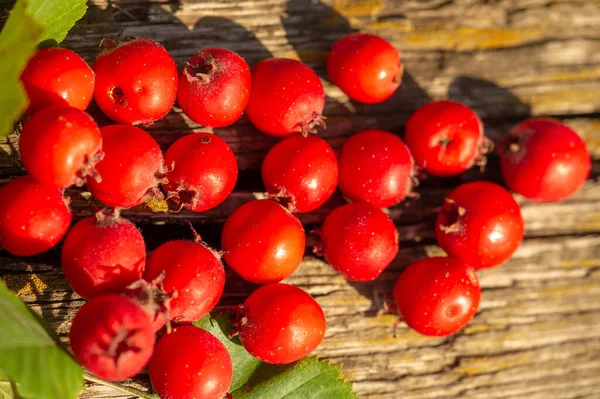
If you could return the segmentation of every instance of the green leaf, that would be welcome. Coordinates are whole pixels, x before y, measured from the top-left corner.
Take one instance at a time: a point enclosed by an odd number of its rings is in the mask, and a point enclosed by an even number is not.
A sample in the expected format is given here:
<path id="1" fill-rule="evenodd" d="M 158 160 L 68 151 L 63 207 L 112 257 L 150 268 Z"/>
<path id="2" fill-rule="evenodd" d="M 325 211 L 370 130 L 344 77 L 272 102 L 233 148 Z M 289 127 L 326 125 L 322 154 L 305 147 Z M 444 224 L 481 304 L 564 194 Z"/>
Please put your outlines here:
<path id="1" fill-rule="evenodd" d="M 9 291 L 5 284 L 0 281 L 0 368 L 5 372 L 9 379 L 18 384 L 19 393 L 22 397 L 40 399 L 75 399 L 83 384 L 83 376 L 82 369 L 52 336 L 48 332 L 48 327 L 15 295 Z"/>
<path id="2" fill-rule="evenodd" d="M 41 42 L 42 46 L 56 45 L 61 42 L 72 27 L 84 14 L 87 8 L 85 0 L 17 0 L 0 34 L 0 86 L 2 90 L 0 94 L 0 138 L 10 134 L 13 130 L 14 123 L 21 117 L 27 106 L 27 97 L 19 81 L 19 77 L 30 57 L 34 54 L 37 45 Z"/>
<path id="3" fill-rule="evenodd" d="M 12 132 L 14 123 L 20 118 L 27 106 L 27 97 L 19 81 L 19 77 L 28 60 L 34 53 L 35 47 L 42 37 L 44 29 L 32 16 L 27 10 L 28 4 L 27 0 L 18 0 L 13 9 L 0 34 L 0 79 L 1 90 L 0 95 L 0 137 L 6 136 Z"/>
<path id="4" fill-rule="evenodd" d="M 341 366 L 332 365 L 324 361 L 320 361 L 314 357 L 306 358 L 288 366 L 277 366 L 264 364 L 258 368 L 251 381 L 245 386 L 232 393 L 234 399 L 302 399 L 306 398 L 317 399 L 354 399 L 358 397 L 352 390 L 352 384 L 342 379 L 341 372 Z"/>
<path id="5" fill-rule="evenodd" d="M 229 325 L 227 316 L 221 316 L 214 318 L 207 316 L 193 324 L 204 329 L 212 334 L 224 344 L 232 357 L 233 367 L 233 378 L 230 391 L 235 399 L 302 399 L 309 398 L 332 399 L 353 399 L 358 397 L 352 391 L 352 384 L 347 382 L 342 379 L 340 366 L 331 365 L 327 362 L 318 360 L 314 357 L 305 359 L 290 365 L 279 366 L 263 363 L 249 354 L 244 348 L 237 337 L 232 339 L 228 337 L 233 328 Z"/>
<path id="6" fill-rule="evenodd" d="M 233 391 L 246 384 L 257 368 L 261 365 L 261 361 L 250 355 L 244 348 L 237 337 L 230 339 L 228 334 L 234 329 L 229 324 L 226 316 L 220 316 L 213 319 L 208 315 L 193 324 L 196 326 L 202 328 L 212 334 L 217 338 L 225 345 L 231 356 L 233 364 L 233 376 L 230 390 Z"/>
<path id="7" fill-rule="evenodd" d="M 53 44 L 57 44 L 63 41 L 69 31 L 80 18 L 81 20 L 87 9 L 86 0 L 29 0 L 29 10 L 38 23 L 45 28 L 43 36 L 38 40 L 44 43 L 53 42 Z"/>

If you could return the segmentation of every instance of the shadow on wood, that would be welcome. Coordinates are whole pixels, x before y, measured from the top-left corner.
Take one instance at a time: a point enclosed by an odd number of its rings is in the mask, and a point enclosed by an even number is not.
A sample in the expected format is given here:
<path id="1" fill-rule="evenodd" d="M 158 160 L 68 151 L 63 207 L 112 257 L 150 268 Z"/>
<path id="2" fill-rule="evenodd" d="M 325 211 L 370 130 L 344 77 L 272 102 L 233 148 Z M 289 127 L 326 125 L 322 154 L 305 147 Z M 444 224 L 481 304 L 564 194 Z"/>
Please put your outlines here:
<path id="1" fill-rule="evenodd" d="M 340 38 L 349 34 L 358 32 L 343 15 L 330 6 L 320 1 L 306 0 L 288 0 L 286 7 L 286 13 L 282 21 L 283 26 L 286 31 L 286 37 L 302 61 L 314 68 L 323 80 L 331 84 L 326 72 L 326 58 L 333 44 Z M 347 114 L 348 112 L 364 114 L 375 114 L 393 111 L 398 113 L 397 134 L 400 129 L 400 123 L 404 123 L 412 111 L 432 100 L 430 96 L 419 85 L 415 80 L 409 70 L 405 69 L 402 83 L 400 87 L 391 98 L 379 104 L 364 104 L 349 100 L 343 104 L 330 97 L 327 97 L 326 114 Z M 307 13 L 308 8 L 311 12 Z"/>

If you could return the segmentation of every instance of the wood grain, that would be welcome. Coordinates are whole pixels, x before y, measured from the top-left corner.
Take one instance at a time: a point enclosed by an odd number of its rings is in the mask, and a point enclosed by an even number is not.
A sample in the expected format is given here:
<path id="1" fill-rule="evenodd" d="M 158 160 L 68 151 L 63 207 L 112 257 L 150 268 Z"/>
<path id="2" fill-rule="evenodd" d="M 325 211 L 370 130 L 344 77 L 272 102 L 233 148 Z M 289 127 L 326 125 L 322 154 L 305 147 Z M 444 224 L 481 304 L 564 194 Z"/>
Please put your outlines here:
<path id="1" fill-rule="evenodd" d="M 407 119 L 417 107 L 433 99 L 452 98 L 472 106 L 484 121 L 487 135 L 496 141 L 515 123 L 529 115 L 546 115 L 561 118 L 584 138 L 595 162 L 589 182 L 573 199 L 557 204 L 535 204 L 518 197 L 526 223 L 526 239 L 511 261 L 500 267 L 478 273 L 484 289 L 479 313 L 462 333 L 446 338 L 423 338 L 401 324 L 395 338 L 391 330 L 397 316 L 385 312 L 383 305 L 403 267 L 416 260 L 443 253 L 434 243 L 432 224 L 437 210 L 449 190 L 462 182 L 483 179 L 501 182 L 496 156 L 492 155 L 486 171 L 472 170 L 455 179 L 424 178 L 418 190 L 422 198 L 408 201 L 389 209 L 401 236 L 401 252 L 387 271 L 375 283 L 351 284 L 339 276 L 323 261 L 310 255 L 310 247 L 301 268 L 286 281 L 304 288 L 320 302 L 328 319 L 327 337 L 316 353 L 341 365 L 361 397 L 394 399 L 401 398 L 599 398 L 600 390 L 600 184 L 596 180 L 600 171 L 600 74 L 600 2 L 581 0 L 449 0 L 334 0 L 326 1 L 300 0 L 114 1 L 92 0 L 87 16 L 75 27 L 64 43 L 93 63 L 102 37 L 145 36 L 162 42 L 181 65 L 199 48 L 218 45 L 236 50 L 252 64 L 269 56 L 297 58 L 317 69 L 327 92 L 326 112 L 328 129 L 319 133 L 337 150 L 351 133 L 370 128 L 386 129 L 400 134 Z M 211 244 L 218 245 L 222 221 L 239 205 L 262 194 L 259 171 L 263 156 L 276 141 L 258 132 L 243 117 L 232 126 L 213 131 L 228 142 L 238 158 L 241 174 L 237 189 L 223 205 L 207 213 L 155 213 L 143 206 L 122 212 L 141 227 L 150 251 L 167 239 L 184 238 L 189 234 L 182 222 L 190 220 Z M 355 104 L 327 80 L 323 64 L 332 42 L 353 31 L 370 31 L 386 37 L 399 49 L 407 71 L 401 88 L 389 101 L 375 105 Z M 66 339 L 70 322 L 83 301 L 68 286 L 60 270 L 60 247 L 39 257 L 18 259 L 0 251 L 0 276 Z M 148 128 L 164 150 L 181 135 L 205 129 L 192 122 L 176 108 L 165 119 Z M 0 182 L 24 173 L 17 157 L 18 137 L 14 135 L 0 145 Z M 230 274 L 221 306 L 239 303 L 255 287 Z M 69 190 L 76 219 L 93 213 L 90 206 L 100 206 L 83 189 Z M 300 217 L 308 230 L 319 225 L 330 210 L 344 202 L 338 193 L 323 209 Z M 109 388 L 89 384 L 81 398 L 128 398 Z M 149 385 L 144 374 L 130 383 L 141 389 Z M 109 123 L 93 105 L 90 111 L 102 124 Z"/>
<path id="2" fill-rule="evenodd" d="M 598 392 L 592 376 L 600 370 L 597 354 L 600 347 L 600 234 L 526 240 L 511 261 L 501 267 L 479 273 L 483 291 L 481 307 L 474 320 L 461 334 L 445 338 L 429 338 L 418 335 L 401 325 L 394 339 L 391 328 L 397 316 L 384 313 L 383 302 L 401 271 L 408 264 L 427 255 L 441 254 L 441 249 L 432 245 L 402 248 L 397 259 L 375 283 L 350 284 L 338 275 L 325 263 L 311 256 L 307 257 L 297 272 L 285 281 L 305 289 L 314 296 L 326 312 L 328 320 L 327 337 L 316 354 L 343 364 L 345 376 L 356 382 L 357 390 L 367 396 L 393 398 L 399 392 L 410 398 L 458 396 L 467 393 L 476 397 L 489 395 L 501 397 L 504 390 L 516 392 L 511 396 L 517 397 L 534 388 L 540 397 L 567 397 L 557 387 L 567 388 L 569 376 L 581 376 L 582 380 L 577 379 L 577 388 L 592 395 Z M 46 259 L 32 260 L 18 264 L 9 258 L 2 258 L 0 269 L 8 285 L 45 318 L 64 336 L 75 312 L 83 302 L 65 283 L 57 263 Z M 222 305 L 238 303 L 253 287 L 232 275 Z M 111 390 L 95 386 L 85 397 L 111 397 Z"/>

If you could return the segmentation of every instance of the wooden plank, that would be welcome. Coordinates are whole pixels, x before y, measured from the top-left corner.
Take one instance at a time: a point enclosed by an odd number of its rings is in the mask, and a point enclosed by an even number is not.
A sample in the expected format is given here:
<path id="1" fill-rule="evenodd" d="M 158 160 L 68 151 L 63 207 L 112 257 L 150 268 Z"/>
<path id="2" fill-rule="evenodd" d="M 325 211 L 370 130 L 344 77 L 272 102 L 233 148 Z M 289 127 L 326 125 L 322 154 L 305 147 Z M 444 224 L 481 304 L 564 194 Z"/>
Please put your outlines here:
<path id="1" fill-rule="evenodd" d="M 373 31 L 391 40 L 400 50 L 408 72 L 406 87 L 390 101 L 374 106 L 352 104 L 359 113 L 411 111 L 430 97 L 439 98 L 460 91 L 460 86 L 481 85 L 482 97 L 472 103 L 482 116 L 493 115 L 497 117 L 520 116 L 527 107 L 535 114 L 579 114 L 598 111 L 598 43 L 595 39 L 600 35 L 598 2 L 556 2 L 536 1 L 527 6 L 521 6 L 509 1 L 489 3 L 483 0 L 466 2 L 429 2 L 425 5 L 402 1 L 365 1 L 357 2 L 337 1 L 327 4 L 305 0 L 268 0 L 240 2 L 185 2 L 174 8 L 171 4 L 133 2 L 119 7 L 135 17 L 130 19 L 121 11 L 99 1 L 88 17 L 67 39 L 66 45 L 82 53 L 90 62 L 98 53 L 97 45 L 104 36 L 147 36 L 163 42 L 179 63 L 185 62 L 198 48 L 217 45 L 237 50 L 252 63 L 269 56 L 299 58 L 316 68 L 325 79 L 324 61 L 331 44 L 342 35 L 359 29 Z M 341 113 L 348 100 L 339 90 L 329 86 L 330 103 Z M 488 88 L 491 83 L 512 91 L 508 93 Z M 470 80 L 467 85 L 460 78 L 480 79 L 479 85 Z M 556 23 L 568 19 L 568 24 Z"/>
<path id="2" fill-rule="evenodd" d="M 581 0 L 411 1 L 397 0 L 247 0 L 121 1 L 91 0 L 88 13 L 63 43 L 92 62 L 99 51 L 97 45 L 103 37 L 144 36 L 161 41 L 181 65 L 199 48 L 217 45 L 238 50 L 251 64 L 270 56 L 298 58 L 316 69 L 326 89 L 327 130 L 319 133 L 337 150 L 351 133 L 370 128 L 381 128 L 401 134 L 407 119 L 417 107 L 431 100 L 448 97 L 471 105 L 484 120 L 487 135 L 496 141 L 516 122 L 530 115 L 558 116 L 585 138 L 595 162 L 590 180 L 573 199 L 557 204 L 534 204 L 517 196 L 525 219 L 527 239 L 508 264 L 478 273 L 484 289 L 479 313 L 462 333 L 448 338 L 424 338 L 401 325 L 394 339 L 391 328 L 397 317 L 384 311 L 383 304 L 402 268 L 417 259 L 443 253 L 433 242 L 432 226 L 437 208 L 449 190 L 464 181 L 483 179 L 501 182 L 496 155 L 483 174 L 475 169 L 456 179 L 423 179 L 418 200 L 409 200 L 389 210 L 402 238 L 401 250 L 395 262 L 375 283 L 349 284 L 320 259 L 307 255 L 300 269 L 286 281 L 301 286 L 317 298 L 328 318 L 328 335 L 316 354 L 342 365 L 362 398 L 596 398 L 600 396 L 600 187 L 596 180 L 600 172 L 600 2 Z M 259 171 L 263 156 L 277 140 L 258 133 L 244 116 L 231 127 L 213 130 L 233 148 L 240 166 L 240 183 L 231 197 L 219 207 L 206 213 L 154 213 L 144 206 L 122 212 L 141 226 L 150 251 L 165 240 L 189 237 L 181 222 L 189 219 L 212 245 L 218 245 L 221 222 L 239 205 L 262 194 Z M 388 101 L 373 106 L 353 103 L 327 80 L 323 64 L 331 44 L 345 34 L 358 30 L 375 32 L 389 39 L 400 51 L 407 72 L 401 89 Z M 66 338 L 69 324 L 83 300 L 71 291 L 60 270 L 60 247 L 38 257 L 17 259 L 0 251 L 0 277 Z M 164 149 L 184 134 L 202 130 L 177 109 L 148 129 Z M 17 135 L 0 144 L 0 183 L 23 173 L 16 156 Z M 226 292 L 219 306 L 239 303 L 254 287 L 229 272 Z M 92 213 L 91 206 L 101 206 L 80 189 L 69 190 L 76 219 Z M 320 224 L 330 210 L 344 202 L 338 194 L 322 210 L 300 217 L 309 229 Z M 128 398 L 109 388 L 89 384 L 81 398 Z M 147 377 L 143 374 L 132 383 L 139 388 L 148 387 Z M 109 123 L 93 105 L 90 111 L 102 125 Z"/>
<path id="3" fill-rule="evenodd" d="M 184 135 L 198 131 L 212 131 L 225 140 L 235 153 L 240 170 L 247 171 L 257 174 L 266 153 L 277 141 L 275 138 L 267 136 L 259 132 L 244 118 L 233 126 L 215 129 L 206 129 L 187 121 L 180 113 L 171 113 L 164 119 L 147 129 L 157 141 L 164 151 L 176 140 Z M 398 133 L 402 133 L 406 119 L 396 114 L 371 114 L 365 115 L 331 116 L 327 118 L 328 129 L 319 133 L 335 150 L 339 150 L 348 136 L 359 131 L 376 128 Z M 568 118 L 562 120 L 581 135 L 586 142 L 594 160 L 600 160 L 600 118 L 595 117 Z M 18 135 L 14 134 L 5 139 L 0 141 L 0 178 L 24 173 L 20 167 L 18 155 Z M 485 134 L 493 140 L 498 140 L 508 131 L 515 122 L 507 122 L 485 121 Z M 491 164 L 489 170 L 493 173 L 496 165 Z M 455 183 L 451 180 L 438 180 L 438 184 L 445 181 Z M 254 189 L 260 189 L 260 185 L 255 184 Z M 490 159 L 496 158 L 496 154 L 491 154 Z M 92 110 L 95 115 L 99 112 Z"/>
<path id="4" fill-rule="evenodd" d="M 384 312 L 382 303 L 402 269 L 409 263 L 425 256 L 438 254 L 442 251 L 435 246 L 404 247 L 395 262 L 375 283 L 349 284 L 323 262 L 311 256 L 307 257 L 300 269 L 285 281 L 304 288 L 314 296 L 324 309 L 328 320 L 328 334 L 316 354 L 343 364 L 345 376 L 356 382 L 356 388 L 361 394 L 384 398 L 401 397 L 418 398 L 499 396 L 499 392 L 510 391 L 514 397 L 532 390 L 532 394 L 554 398 L 564 397 L 568 390 L 566 382 L 574 372 L 583 377 L 577 388 L 592 394 L 599 386 L 591 383 L 591 375 L 600 371 L 597 355 L 600 349 L 600 276 L 591 274 L 600 267 L 600 235 L 593 236 L 527 240 L 509 263 L 497 268 L 479 272 L 483 289 L 482 302 L 477 316 L 461 334 L 444 338 L 429 338 L 418 335 L 401 324 L 395 339 L 392 335 L 392 327 L 396 316 Z M 49 262 L 45 259 L 33 259 L 19 265 L 11 265 L 11 259 L 1 258 L 0 271 L 7 284 L 57 329 L 64 337 L 68 332 L 69 322 L 83 302 L 65 283 L 56 262 Z M 254 287 L 232 276 L 221 305 L 237 304 Z M 108 397 L 113 393 L 106 388 L 94 387 L 83 398 Z"/>
<path id="5" fill-rule="evenodd" d="M 559 204 L 552 203 L 542 204 L 527 201 L 518 195 L 514 195 L 521 206 L 526 228 L 526 236 L 533 237 L 600 232 L 600 184 L 590 181 L 572 198 Z M 264 197 L 263 192 L 243 191 L 235 191 L 226 201 L 214 209 L 201 213 L 195 213 L 184 210 L 177 212 L 161 212 L 155 213 L 145 205 L 134 208 L 122 210 L 122 215 L 137 223 L 161 225 L 170 224 L 182 224 L 189 221 L 197 225 L 201 233 L 211 239 L 216 240 L 220 233 L 220 226 L 234 209 L 251 200 Z M 421 240 L 434 238 L 432 229 L 438 209 L 451 188 L 445 187 L 426 187 L 418 190 L 422 195 L 417 199 L 409 199 L 389 209 L 389 215 L 397 225 L 401 242 L 420 242 Z M 103 205 L 81 189 L 69 189 L 67 193 L 71 198 L 71 208 L 76 218 L 93 215 L 96 209 L 102 209 Z M 321 224 L 330 211 L 344 203 L 342 196 L 337 192 L 325 205 L 316 211 L 306 214 L 298 215 L 308 232 Z M 454 185 L 461 184 L 459 179 Z"/>

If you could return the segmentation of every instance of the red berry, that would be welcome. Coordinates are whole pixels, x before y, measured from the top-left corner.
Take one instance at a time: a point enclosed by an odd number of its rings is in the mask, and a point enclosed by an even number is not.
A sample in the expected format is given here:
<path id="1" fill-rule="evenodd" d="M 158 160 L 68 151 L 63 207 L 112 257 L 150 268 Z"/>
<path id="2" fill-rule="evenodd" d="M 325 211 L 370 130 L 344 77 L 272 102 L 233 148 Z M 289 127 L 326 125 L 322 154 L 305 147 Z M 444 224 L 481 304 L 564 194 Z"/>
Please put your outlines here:
<path id="1" fill-rule="evenodd" d="M 116 45 L 110 40 L 103 40 L 107 47 L 98 57 L 94 64 L 93 69 L 96 74 L 96 86 L 94 92 L 94 97 L 99 106 L 108 117 L 119 123 L 149 125 L 165 116 L 173 106 L 176 97 L 178 84 L 178 76 L 176 64 L 168 52 L 159 44 L 149 39 L 142 38 Z"/>
<path id="2" fill-rule="evenodd" d="M 62 48 L 46 48 L 38 51 L 28 62 L 20 78 L 29 99 L 29 106 L 26 113 L 32 115 L 43 108 L 53 105 L 63 105 L 85 110 L 92 99 L 94 88 L 94 73 L 85 61 L 73 51 Z"/>
<path id="3" fill-rule="evenodd" d="M 100 130 L 92 118 L 86 113 L 78 109 L 66 106 L 53 106 L 44 109 L 34 115 L 24 126 L 19 139 L 19 149 L 23 165 L 33 178 L 43 184 L 63 189 L 74 184 L 81 186 L 85 181 L 86 176 L 98 177 L 94 167 L 102 157 L 102 139 Z"/>
<path id="4" fill-rule="evenodd" d="M 400 85 L 402 80 L 403 70 L 398 51 L 386 40 L 376 35 L 368 33 L 354 33 L 345 36 L 334 43 L 327 59 L 327 70 L 331 81 L 353 100 L 364 103 L 372 104 L 381 102 L 391 97 Z"/>
<path id="5" fill-rule="evenodd" d="M 199 132 L 182 137 L 172 144 L 165 154 L 165 160 L 168 167 L 174 166 L 173 170 L 167 173 L 167 177 L 169 181 L 164 187 L 170 197 L 183 207 L 195 212 L 201 212 L 211 209 L 223 202 L 233 190 L 237 180 L 238 170 L 237 161 L 231 149 L 224 140 L 213 134 L 204 132 Z"/>
<path id="6" fill-rule="evenodd" d="M 324 127 L 322 116 L 325 100 L 325 95 L 323 87 L 317 75 L 312 69 L 301 62 L 289 59 L 271 58 L 259 62 L 252 70 L 252 90 L 246 111 L 247 116 L 255 127 L 264 133 L 274 136 L 283 137 L 298 133 L 314 133 L 316 125 Z"/>
<path id="7" fill-rule="evenodd" d="M 411 191 L 415 180 L 414 173 L 414 162 L 409 150 L 402 140 L 392 133 L 380 130 L 367 130 L 354 135 L 347 140 L 342 148 L 339 158 L 340 171 L 339 186 L 344 196 L 352 202 L 366 202 L 380 208 L 393 206 L 403 200 Z"/>
<path id="8" fill-rule="evenodd" d="M 224 398 L 231 383 L 233 372 L 231 357 L 223 344 L 211 334 L 202 329 L 192 326 L 179 326 L 171 333 L 163 337 L 158 341 L 153 355 L 149 364 L 149 373 L 153 388 L 161 399 L 172 399 L 176 398 L 213 399 Z"/>
<path id="9" fill-rule="evenodd" d="M 268 153 L 262 165 L 262 180 L 269 194 L 278 197 L 281 202 L 286 204 L 289 210 L 293 212 L 304 213 L 317 209 L 329 199 L 336 189 L 338 178 L 338 168 L 337 159 L 331 147 L 322 139 L 313 135 L 306 137 L 295 135 L 284 140 L 274 146 Z"/>
<path id="10" fill-rule="evenodd" d="M 557 120 L 548 118 L 530 118 L 516 125 L 507 135 L 504 141 L 500 142 L 498 146 L 501 162 L 501 170 L 505 181 L 509 188 L 531 200 L 542 202 L 552 202 L 567 199 L 573 195 L 582 187 L 590 173 L 591 161 L 585 142 L 571 129 Z"/>
<path id="11" fill-rule="evenodd" d="M 481 166 L 485 165 L 486 159 L 484 155 L 491 149 L 491 142 L 483 136 L 483 126 L 481 121 L 471 108 L 458 102 L 446 100 L 429 103 L 418 109 L 409 119 L 405 128 L 405 140 L 417 165 L 432 175 L 445 177 L 457 175 L 469 169 L 475 164 Z"/>
<path id="12" fill-rule="evenodd" d="M 123 380 L 139 373 L 149 361 L 154 349 L 154 333 L 149 315 L 145 310 L 132 300 L 116 294 L 111 294 L 97 297 L 91 300 L 80 309 L 73 320 L 70 332 L 70 341 L 72 350 L 78 362 L 96 376 L 111 381 Z"/>
<path id="13" fill-rule="evenodd" d="M 509 192 L 502 187 L 493 183 L 480 181 L 461 185 L 450 193 L 446 198 L 442 209 L 438 215 L 436 222 L 436 235 L 438 243 L 447 253 L 460 259 L 475 268 L 484 268 L 496 266 L 508 260 L 519 246 L 523 238 L 524 230 L 524 225 L 519 206 Z"/>
<path id="14" fill-rule="evenodd" d="M 396 256 L 399 248 L 398 234 L 394 224 L 390 218 L 378 208 L 366 203 L 350 203 L 337 208 L 327 216 L 320 231 L 321 241 L 314 250 L 318 253 L 324 255 L 333 268 L 346 278 L 352 281 L 371 281 L 378 277 Z"/>
<path id="15" fill-rule="evenodd" d="M 394 293 L 402 319 L 410 327 L 423 335 L 434 336 L 443 336 L 452 334 L 463 328 L 472 318 L 478 309 L 481 293 L 479 283 L 475 272 L 462 261 L 451 257 L 432 257 L 414 263 L 408 266 L 396 282 Z"/>
<path id="16" fill-rule="evenodd" d="M 145 244 L 142 236 L 138 229 L 130 222 L 115 215 L 106 216 L 99 213 L 94 217 L 87 217 L 75 224 L 66 237 L 62 251 L 62 267 L 67 280 L 75 292 L 85 298 L 91 298 L 104 294 L 122 291 L 129 285 L 142 277 L 146 259 Z"/>
<path id="17" fill-rule="evenodd" d="M 239 337 L 244 348 L 253 356 L 264 362 L 274 364 L 286 364 L 302 359 L 316 349 L 323 339 L 326 329 L 326 321 L 323 311 L 317 302 L 307 293 L 301 289 L 287 284 L 269 284 L 259 288 L 248 297 L 242 306 L 244 319 L 239 328 Z"/>
<path id="18" fill-rule="evenodd" d="M 244 279 L 259 284 L 278 282 L 291 275 L 300 264 L 303 258 L 306 242 L 304 230 L 299 220 L 276 202 L 271 200 L 253 200 L 243 205 L 234 211 L 225 222 L 222 234 L 222 246 L 225 253 L 224 258 L 228 265 Z"/>
<path id="19" fill-rule="evenodd" d="M 87 182 L 87 187 L 94 196 L 108 206 L 119 207 L 132 207 L 142 203 L 153 195 L 157 195 L 160 175 L 165 169 L 162 153 L 156 141 L 147 133 L 141 129 L 128 125 L 112 125 L 101 128 L 103 143 L 104 158 L 96 165 L 96 169 L 102 178 L 101 182 L 91 180 Z"/>
<path id="20" fill-rule="evenodd" d="M 230 50 L 222 48 L 207 48 L 194 55 L 184 68 L 179 80 L 178 102 L 183 112 L 195 122 L 204 126 L 221 127 L 234 123 L 242 114 L 247 105 L 250 94 L 250 69 L 245 60 L 236 53 Z"/>
<path id="21" fill-rule="evenodd" d="M 42 185 L 28 176 L 17 178 L 0 188 L 0 246 L 13 255 L 22 256 L 30 256 L 44 252 L 55 246 L 67 232 L 71 222 L 71 213 L 64 198 L 59 190 Z"/>
<path id="22" fill-rule="evenodd" d="M 148 258 L 144 275 L 144 279 L 151 282 L 164 272 L 163 288 L 168 293 L 176 291 L 176 295 L 171 299 L 169 315 L 172 321 L 178 323 L 191 323 L 202 318 L 217 304 L 223 292 L 225 281 L 224 269 L 218 254 L 203 243 L 178 240 L 168 242 L 158 247 Z"/>

